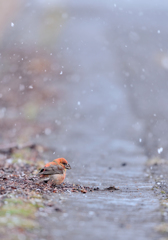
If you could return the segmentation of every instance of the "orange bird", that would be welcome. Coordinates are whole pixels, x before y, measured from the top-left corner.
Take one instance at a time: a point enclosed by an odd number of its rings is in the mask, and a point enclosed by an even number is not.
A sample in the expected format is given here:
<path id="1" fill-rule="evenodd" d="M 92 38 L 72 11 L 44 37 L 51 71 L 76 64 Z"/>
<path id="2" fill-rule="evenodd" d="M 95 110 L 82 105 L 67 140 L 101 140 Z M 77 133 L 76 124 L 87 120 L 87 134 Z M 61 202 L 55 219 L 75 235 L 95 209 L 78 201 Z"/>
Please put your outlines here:
<path id="1" fill-rule="evenodd" d="M 53 160 L 53 161 L 46 164 L 40 171 L 37 175 L 39 176 L 40 180 L 40 182 L 45 181 L 51 181 L 52 183 L 57 185 L 62 183 L 64 180 L 66 176 L 66 169 L 71 169 L 71 167 L 69 163 L 68 163 L 66 159 L 62 158 L 60 158 Z"/>

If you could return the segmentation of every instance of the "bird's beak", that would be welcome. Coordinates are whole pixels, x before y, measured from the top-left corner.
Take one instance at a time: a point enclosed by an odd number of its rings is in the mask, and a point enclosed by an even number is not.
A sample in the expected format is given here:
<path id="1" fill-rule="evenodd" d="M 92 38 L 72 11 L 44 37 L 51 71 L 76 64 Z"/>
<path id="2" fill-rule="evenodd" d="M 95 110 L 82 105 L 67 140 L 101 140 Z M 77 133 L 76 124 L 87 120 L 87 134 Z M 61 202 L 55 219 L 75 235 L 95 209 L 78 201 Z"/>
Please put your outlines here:
<path id="1" fill-rule="evenodd" d="M 70 164 L 68 164 L 64 167 L 67 169 L 71 169 L 71 168 Z"/>

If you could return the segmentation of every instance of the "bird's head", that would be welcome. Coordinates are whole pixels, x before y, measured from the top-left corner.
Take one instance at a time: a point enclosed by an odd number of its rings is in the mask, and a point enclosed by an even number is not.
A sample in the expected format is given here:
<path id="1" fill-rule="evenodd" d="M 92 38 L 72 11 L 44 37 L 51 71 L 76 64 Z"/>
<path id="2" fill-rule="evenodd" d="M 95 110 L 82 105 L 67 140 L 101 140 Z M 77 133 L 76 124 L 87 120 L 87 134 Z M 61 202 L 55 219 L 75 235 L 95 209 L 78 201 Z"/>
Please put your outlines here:
<path id="1" fill-rule="evenodd" d="M 56 159 L 52 162 L 55 162 L 62 166 L 64 169 L 71 169 L 71 167 L 69 163 L 68 163 L 66 159 L 62 158 L 57 158 L 59 159 Z"/>

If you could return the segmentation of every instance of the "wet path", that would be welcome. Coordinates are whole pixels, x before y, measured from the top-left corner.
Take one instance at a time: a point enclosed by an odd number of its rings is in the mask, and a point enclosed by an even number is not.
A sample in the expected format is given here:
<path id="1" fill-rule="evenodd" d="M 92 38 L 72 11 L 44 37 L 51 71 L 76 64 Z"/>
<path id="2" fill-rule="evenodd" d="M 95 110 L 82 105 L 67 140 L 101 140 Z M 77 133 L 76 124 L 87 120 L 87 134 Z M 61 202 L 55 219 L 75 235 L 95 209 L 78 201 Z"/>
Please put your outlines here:
<path id="1" fill-rule="evenodd" d="M 59 127 L 58 133 L 51 133 L 46 139 L 46 144 L 57 150 L 53 157 L 63 156 L 68 159 L 72 166 L 72 170 L 68 172 L 67 181 L 90 186 L 97 186 L 101 189 L 114 185 L 122 190 L 114 192 L 97 192 L 84 194 L 69 193 L 62 195 L 54 195 L 55 200 L 65 212 L 53 214 L 50 220 L 44 220 L 43 224 L 51 228 L 50 235 L 52 239 L 72 239 L 76 240 L 87 239 L 135 239 L 158 239 L 157 235 L 153 230 L 154 226 L 161 220 L 158 210 L 159 203 L 151 190 L 154 183 L 152 179 L 146 179 L 144 172 L 144 165 L 147 158 L 146 153 L 148 149 L 147 143 L 151 142 L 150 149 L 155 145 L 155 152 L 160 145 L 154 144 L 159 133 L 150 141 L 151 135 L 146 136 L 146 131 L 150 125 L 150 116 L 160 111 L 159 106 L 154 109 L 151 102 L 155 99 L 151 89 L 151 85 L 155 75 L 149 68 L 156 65 L 161 72 L 161 67 L 153 60 L 144 58 L 147 48 L 148 37 L 152 40 L 153 36 L 150 31 L 144 33 L 145 29 L 157 28 L 152 30 L 158 32 L 159 22 L 154 27 L 146 16 L 140 19 L 140 15 L 144 12 L 136 8 L 132 10 L 134 17 L 130 14 L 129 9 L 117 8 L 114 4 L 109 7 L 96 5 L 92 8 L 87 4 L 67 5 L 68 19 L 57 48 L 57 56 L 63 65 L 59 83 L 55 86 L 64 96 L 64 100 L 59 101 L 41 115 L 43 119 L 53 119 Z M 149 49 L 150 57 L 154 54 L 160 54 L 154 43 Z M 154 20 L 157 14 L 150 15 Z M 147 81 L 145 75 L 150 75 Z M 45 230 L 43 235 L 48 234 Z M 163 81 L 161 88 L 165 85 Z M 141 99 L 142 91 L 144 95 Z M 156 44 L 158 40 L 156 35 Z"/>
<path id="2" fill-rule="evenodd" d="M 119 187 L 121 191 L 110 192 L 104 191 L 100 191 L 86 194 L 70 193 L 53 196 L 54 200 L 53 200 L 63 211 L 63 213 L 52 213 L 50 220 L 46 219 L 42 221 L 42 225 L 50 229 L 50 234 L 44 231 L 43 234 L 46 238 L 50 236 L 53 240 L 56 236 L 60 239 L 86 239 L 87 236 L 90 239 L 114 239 L 134 239 L 135 235 L 137 239 L 158 239 L 156 233 L 152 230 L 161 217 L 158 211 L 159 204 L 158 201 L 151 190 L 153 183 L 144 181 L 143 164 L 144 162 L 142 158 L 137 159 L 136 161 L 131 158 L 127 161 L 128 167 L 121 167 L 121 160 L 117 159 L 117 166 L 113 166 L 111 170 L 102 166 L 102 167 L 97 168 L 95 163 L 91 166 L 90 173 L 86 173 L 89 168 L 85 166 L 85 171 L 78 170 L 77 168 L 73 167 L 73 173 L 68 178 L 70 182 L 78 182 L 82 184 L 99 186 L 101 190 L 106 186 L 114 185 Z M 95 167 L 97 171 L 93 171 Z M 102 172 L 104 175 L 102 178 Z"/>

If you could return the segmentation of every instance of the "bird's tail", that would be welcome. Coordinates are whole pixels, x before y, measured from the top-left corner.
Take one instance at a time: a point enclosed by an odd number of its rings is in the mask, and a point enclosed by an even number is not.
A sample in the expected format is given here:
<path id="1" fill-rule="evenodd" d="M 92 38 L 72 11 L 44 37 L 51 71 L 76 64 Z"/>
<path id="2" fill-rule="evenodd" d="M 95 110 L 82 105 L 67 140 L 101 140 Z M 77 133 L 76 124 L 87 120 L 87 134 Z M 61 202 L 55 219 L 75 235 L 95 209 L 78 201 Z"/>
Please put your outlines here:
<path id="1" fill-rule="evenodd" d="M 31 181 L 38 183 L 47 182 L 51 179 L 50 178 L 46 176 L 47 177 L 40 177 L 41 174 L 36 174 L 38 175 L 29 177 L 29 180 L 33 180 Z"/>

